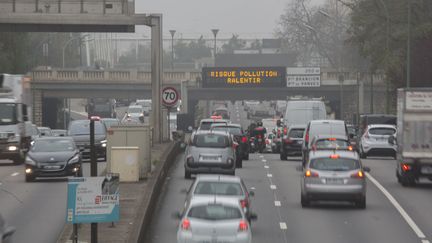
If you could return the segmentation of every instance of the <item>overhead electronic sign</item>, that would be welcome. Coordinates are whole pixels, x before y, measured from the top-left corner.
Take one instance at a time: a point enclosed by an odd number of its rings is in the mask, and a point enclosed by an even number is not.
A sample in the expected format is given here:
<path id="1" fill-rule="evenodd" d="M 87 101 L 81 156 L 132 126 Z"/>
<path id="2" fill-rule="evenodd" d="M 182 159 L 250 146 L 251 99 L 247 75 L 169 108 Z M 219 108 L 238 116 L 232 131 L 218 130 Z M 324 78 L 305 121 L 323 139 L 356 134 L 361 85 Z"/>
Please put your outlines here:
<path id="1" fill-rule="evenodd" d="M 279 87 L 286 87 L 286 67 L 208 67 L 202 69 L 202 80 L 204 88 L 246 88 Z"/>

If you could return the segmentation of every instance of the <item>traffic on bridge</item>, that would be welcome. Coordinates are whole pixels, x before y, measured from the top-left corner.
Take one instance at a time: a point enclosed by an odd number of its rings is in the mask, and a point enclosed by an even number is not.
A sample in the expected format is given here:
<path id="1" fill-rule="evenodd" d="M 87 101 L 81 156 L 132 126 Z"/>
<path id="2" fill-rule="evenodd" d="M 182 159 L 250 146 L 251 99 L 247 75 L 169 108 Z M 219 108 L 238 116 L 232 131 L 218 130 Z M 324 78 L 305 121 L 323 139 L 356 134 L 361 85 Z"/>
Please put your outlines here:
<path id="1" fill-rule="evenodd" d="M 261 243 L 265 242 L 286 243 L 432 243 L 432 95 L 431 2 L 427 0 L 297 0 L 275 1 L 246 0 L 209 2 L 196 0 L 185 1 L 83 0 L 11 0 L 0 3 L 0 243 L 123 243 Z"/>

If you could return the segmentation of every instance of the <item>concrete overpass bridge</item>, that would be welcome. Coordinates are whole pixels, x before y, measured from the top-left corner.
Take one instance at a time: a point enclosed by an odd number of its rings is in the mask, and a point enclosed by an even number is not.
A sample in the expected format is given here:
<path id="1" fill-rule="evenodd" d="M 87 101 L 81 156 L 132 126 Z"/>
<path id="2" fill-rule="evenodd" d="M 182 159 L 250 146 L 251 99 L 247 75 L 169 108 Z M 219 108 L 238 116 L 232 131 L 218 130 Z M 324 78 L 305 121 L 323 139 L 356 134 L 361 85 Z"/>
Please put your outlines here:
<path id="1" fill-rule="evenodd" d="M 32 78 L 31 86 L 33 101 L 33 121 L 39 125 L 55 126 L 47 121 L 59 120 L 59 112 L 63 107 L 64 99 L 73 98 L 90 98 L 97 97 L 139 99 L 151 99 L 151 71 L 141 70 L 87 70 L 65 69 L 54 69 L 50 70 L 34 70 L 29 74 Z M 342 86 L 337 80 L 339 73 L 333 70 L 321 70 L 321 87 L 277 88 L 248 88 L 244 89 L 234 88 L 201 88 L 201 70 L 164 70 L 162 86 L 174 86 L 179 91 L 183 91 L 183 104 L 191 114 L 199 100 L 284 100 L 287 96 L 300 95 L 315 97 L 323 97 L 330 102 L 331 107 L 337 113 L 339 109 L 342 87 L 344 99 L 344 111 L 351 111 L 356 108 L 358 101 L 360 101 L 360 112 L 367 112 L 367 102 L 370 91 L 370 75 L 361 77 L 354 73 L 343 73 L 345 79 Z M 375 75 L 373 91 L 384 94 L 383 75 Z"/>

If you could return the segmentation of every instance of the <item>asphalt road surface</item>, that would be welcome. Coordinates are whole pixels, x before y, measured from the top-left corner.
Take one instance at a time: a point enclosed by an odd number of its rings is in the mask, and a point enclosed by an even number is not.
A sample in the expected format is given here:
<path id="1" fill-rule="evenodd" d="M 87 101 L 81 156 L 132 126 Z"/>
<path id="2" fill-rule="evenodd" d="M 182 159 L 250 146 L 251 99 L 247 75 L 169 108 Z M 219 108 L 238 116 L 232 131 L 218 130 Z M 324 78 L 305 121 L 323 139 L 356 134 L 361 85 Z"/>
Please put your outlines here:
<path id="1" fill-rule="evenodd" d="M 255 196 L 252 200 L 252 209 L 258 214 L 258 220 L 252 223 L 253 242 L 309 243 L 313 242 L 328 243 L 363 243 L 367 242 L 394 243 L 427 243 L 432 240 L 432 183 L 426 181 L 414 188 L 406 188 L 397 183 L 395 175 L 395 160 L 384 158 L 364 159 L 363 163 L 371 168 L 367 181 L 367 209 L 358 209 L 348 202 L 329 202 L 315 203 L 309 208 L 302 208 L 300 202 L 300 180 L 302 175 L 300 158 L 292 158 L 288 161 L 281 161 L 278 154 L 251 154 L 250 161 L 243 161 L 243 168 L 236 171 L 236 175 L 243 178 L 247 186 L 255 191 Z M 176 242 L 176 236 L 178 221 L 171 216 L 173 212 L 182 210 L 184 204 L 185 194 L 180 191 L 188 188 L 193 181 L 184 179 L 183 155 L 180 155 L 171 170 L 166 181 L 155 212 L 152 226 L 149 230 L 147 241 L 155 243 L 164 242 Z M 240 123 L 244 126 L 249 123 L 244 118 L 244 112 L 239 106 L 230 106 L 231 114 L 231 120 L 235 123 Z"/>

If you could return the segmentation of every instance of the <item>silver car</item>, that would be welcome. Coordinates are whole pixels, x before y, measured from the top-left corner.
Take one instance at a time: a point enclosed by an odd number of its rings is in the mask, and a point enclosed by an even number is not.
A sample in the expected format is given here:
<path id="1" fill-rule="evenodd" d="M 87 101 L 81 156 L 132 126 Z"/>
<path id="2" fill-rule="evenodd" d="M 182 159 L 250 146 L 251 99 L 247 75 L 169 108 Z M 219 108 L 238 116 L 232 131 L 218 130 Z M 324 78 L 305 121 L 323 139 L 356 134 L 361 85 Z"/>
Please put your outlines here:
<path id="1" fill-rule="evenodd" d="M 219 175 L 198 175 L 195 180 L 192 184 L 187 193 L 188 193 L 186 201 L 190 201 L 192 197 L 197 197 L 203 196 L 207 197 L 213 195 L 235 198 L 237 198 L 247 217 L 250 223 L 251 218 L 257 216 L 253 216 L 251 209 L 251 197 L 255 196 L 254 191 L 248 191 L 248 190 L 244 182 L 241 178 L 237 176 Z"/>
<path id="2" fill-rule="evenodd" d="M 366 186 L 365 173 L 371 170 L 367 167 L 363 167 L 357 153 L 352 151 L 333 151 L 321 150 L 319 151 L 312 151 L 304 169 L 304 174 L 301 181 L 301 204 L 303 208 L 309 206 L 311 201 L 319 200 L 342 201 L 353 201 L 358 208 L 366 208 Z"/>
<path id="3" fill-rule="evenodd" d="M 12 242 L 12 235 L 14 234 L 15 230 L 15 228 L 8 226 L 3 218 L 1 214 L 0 215 L 0 242 L 3 243 L 8 243 Z"/>
<path id="4" fill-rule="evenodd" d="M 195 197 L 185 204 L 185 207 L 182 213 L 178 213 L 177 216 L 180 220 L 177 233 L 177 243 L 184 243 L 223 242 L 250 243 L 252 238 L 250 225 L 237 199 L 224 197 L 210 196 L 208 197 Z"/>
<path id="5" fill-rule="evenodd" d="M 184 164 L 185 170 L 185 178 L 190 179 L 192 174 L 206 173 L 225 174 L 235 175 L 236 166 L 235 162 L 236 160 L 235 143 L 232 135 L 226 132 L 218 131 L 197 131 L 191 140 L 185 154 L 185 160 Z"/>
<path id="6" fill-rule="evenodd" d="M 395 158 L 397 150 L 397 145 L 388 143 L 389 136 L 396 136 L 396 127 L 392 125 L 377 124 L 375 125 L 369 125 L 360 140 L 360 144 L 359 149 L 361 158 L 367 158 L 367 156 L 391 156 Z"/>

